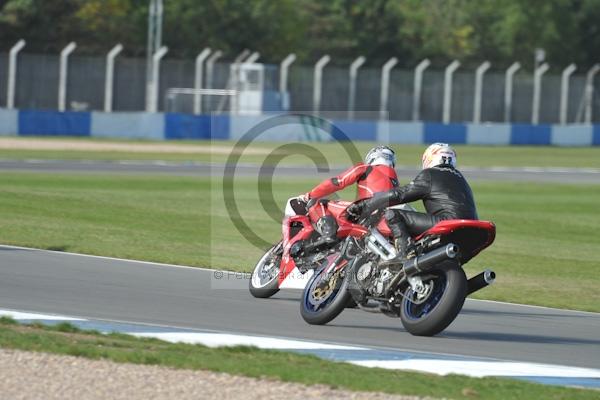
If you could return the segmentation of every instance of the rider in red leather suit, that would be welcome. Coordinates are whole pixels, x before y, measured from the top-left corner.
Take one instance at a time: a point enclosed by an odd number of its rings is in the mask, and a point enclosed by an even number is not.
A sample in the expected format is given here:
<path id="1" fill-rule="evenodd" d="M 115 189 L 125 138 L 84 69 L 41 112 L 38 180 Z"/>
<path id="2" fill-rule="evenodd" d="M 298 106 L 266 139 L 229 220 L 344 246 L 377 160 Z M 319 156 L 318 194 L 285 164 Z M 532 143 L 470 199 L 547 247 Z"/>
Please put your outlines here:
<path id="1" fill-rule="evenodd" d="M 322 198 L 356 183 L 358 187 L 357 199 L 364 199 L 373 197 L 376 193 L 388 191 L 398 186 L 398 179 L 394 169 L 396 160 L 394 151 L 386 146 L 379 146 L 370 150 L 365 157 L 365 162 L 357 164 L 335 177 L 325 180 L 308 193 L 302 196 L 309 204 L 308 212 L 311 219 L 316 225 L 317 230 L 325 240 L 334 241 L 338 227 L 330 208 L 334 207 L 345 209 L 347 204 L 342 205 L 335 201 L 330 201 Z"/>

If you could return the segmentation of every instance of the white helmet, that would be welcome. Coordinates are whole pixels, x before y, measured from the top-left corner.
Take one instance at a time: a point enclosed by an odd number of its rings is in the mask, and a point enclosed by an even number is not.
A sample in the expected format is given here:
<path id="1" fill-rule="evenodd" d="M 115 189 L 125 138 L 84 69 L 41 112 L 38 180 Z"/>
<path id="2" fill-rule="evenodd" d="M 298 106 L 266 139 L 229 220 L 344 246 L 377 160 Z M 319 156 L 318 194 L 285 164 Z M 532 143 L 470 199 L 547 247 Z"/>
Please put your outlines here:
<path id="1" fill-rule="evenodd" d="M 366 154 L 365 159 L 365 164 L 374 165 L 386 165 L 395 168 L 396 158 L 395 153 L 390 147 L 386 146 L 378 146 L 373 148 Z"/>
<path id="2" fill-rule="evenodd" d="M 445 143 L 434 143 L 427 148 L 423 154 L 422 159 L 422 168 L 424 169 L 433 167 L 441 164 L 448 165 L 455 167 L 456 165 L 456 158 L 457 158 L 455 150 L 452 147 Z"/>

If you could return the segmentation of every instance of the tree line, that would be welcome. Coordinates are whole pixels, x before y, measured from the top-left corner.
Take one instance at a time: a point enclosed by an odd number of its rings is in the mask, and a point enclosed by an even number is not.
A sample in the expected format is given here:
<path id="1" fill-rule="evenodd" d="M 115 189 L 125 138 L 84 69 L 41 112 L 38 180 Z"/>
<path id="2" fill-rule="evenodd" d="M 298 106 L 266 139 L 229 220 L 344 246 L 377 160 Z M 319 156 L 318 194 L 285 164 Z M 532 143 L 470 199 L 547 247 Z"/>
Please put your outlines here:
<path id="1" fill-rule="evenodd" d="M 244 48 L 260 51 L 262 61 L 276 63 L 292 52 L 296 53 L 300 62 L 312 63 L 325 53 L 331 55 L 333 64 L 345 65 L 359 55 L 364 55 L 373 65 L 381 63 L 393 56 L 397 57 L 402 65 L 411 67 L 426 57 L 440 66 L 456 58 L 466 65 L 476 65 L 486 59 L 498 66 L 507 66 L 515 60 L 530 66 L 534 61 L 534 49 L 545 49 L 546 61 L 555 66 L 563 66 L 574 62 L 583 68 L 600 61 L 600 0 L 164 0 L 163 43 L 169 47 L 169 57 L 192 58 L 205 46 L 222 50 L 230 60 Z M 28 52 L 58 53 L 69 41 L 77 41 L 79 54 L 105 54 L 115 43 L 123 43 L 128 56 L 145 56 L 149 0 L 0 0 L 0 52 L 5 52 L 20 38 L 26 39 Z"/>

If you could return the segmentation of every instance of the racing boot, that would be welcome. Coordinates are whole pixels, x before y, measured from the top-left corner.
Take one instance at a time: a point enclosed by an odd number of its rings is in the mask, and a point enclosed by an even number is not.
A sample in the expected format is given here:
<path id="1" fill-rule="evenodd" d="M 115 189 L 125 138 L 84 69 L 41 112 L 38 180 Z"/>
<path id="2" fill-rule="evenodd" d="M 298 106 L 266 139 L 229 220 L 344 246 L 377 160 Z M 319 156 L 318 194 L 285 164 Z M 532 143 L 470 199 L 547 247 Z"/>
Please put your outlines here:
<path id="1" fill-rule="evenodd" d="M 400 219 L 394 210 L 387 210 L 385 214 L 385 218 L 394 238 L 394 244 L 397 251 L 397 256 L 379 264 L 383 266 L 394 265 L 402 265 L 404 261 L 406 261 L 409 250 L 413 246 L 413 241 L 408 233 L 404 223 Z"/>
<path id="2" fill-rule="evenodd" d="M 321 237 L 320 239 L 326 244 L 334 243 L 338 241 L 336 234 L 337 234 L 338 226 L 336 221 L 333 216 L 329 215 L 325 215 L 318 220 L 316 224 L 316 230 L 320 233 Z"/>

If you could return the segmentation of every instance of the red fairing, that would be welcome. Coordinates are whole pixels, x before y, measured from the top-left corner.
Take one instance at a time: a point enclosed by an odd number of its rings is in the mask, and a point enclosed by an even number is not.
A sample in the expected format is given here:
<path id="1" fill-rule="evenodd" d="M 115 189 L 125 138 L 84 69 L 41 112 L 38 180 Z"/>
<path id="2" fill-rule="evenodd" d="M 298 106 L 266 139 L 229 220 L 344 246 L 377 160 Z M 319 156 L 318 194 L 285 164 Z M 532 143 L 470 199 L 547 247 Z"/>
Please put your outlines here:
<path id="1" fill-rule="evenodd" d="M 341 215 L 346 209 L 352 203 L 347 201 L 329 201 L 327 204 L 327 209 L 330 214 L 334 216 L 339 226 L 337 234 L 337 238 L 344 238 L 348 236 L 361 237 L 369 231 L 362 225 L 354 224 L 350 222 Z"/>
<path id="2" fill-rule="evenodd" d="M 452 236 L 452 239 L 463 251 L 462 246 L 464 246 L 466 262 L 494 242 L 496 230 L 495 226 L 492 222 L 486 221 L 458 219 L 460 220 L 446 220 L 440 222 L 416 238 L 418 240 L 427 236 Z M 478 231 L 487 233 L 484 236 L 473 234 Z M 461 232 L 469 232 L 468 235 L 461 238 Z"/>
<path id="3" fill-rule="evenodd" d="M 325 180 L 308 193 L 311 198 L 322 198 L 353 184 L 357 182 L 358 188 L 357 199 L 371 198 L 375 193 L 388 191 L 398 185 L 398 179 L 394 169 L 385 165 L 367 165 L 363 163 L 359 163 L 333 178 Z"/>
<path id="4" fill-rule="evenodd" d="M 283 254 L 280 266 L 280 270 L 278 280 L 280 285 L 295 268 L 295 263 L 289 252 L 292 245 L 299 240 L 309 239 L 314 230 L 309 218 L 303 214 L 290 217 L 285 217 L 282 224 L 283 242 L 284 245 Z M 302 229 L 294 236 L 290 238 L 291 226 L 293 222 L 298 222 L 302 224 Z"/>
<path id="5" fill-rule="evenodd" d="M 457 229 L 462 228 L 474 228 L 486 230 L 490 232 L 493 238 L 495 235 L 495 226 L 492 222 L 476 220 L 457 219 L 455 220 L 445 220 L 441 221 L 431 228 L 414 239 L 419 240 L 425 236 L 436 235 L 445 235 L 450 233 Z"/>

